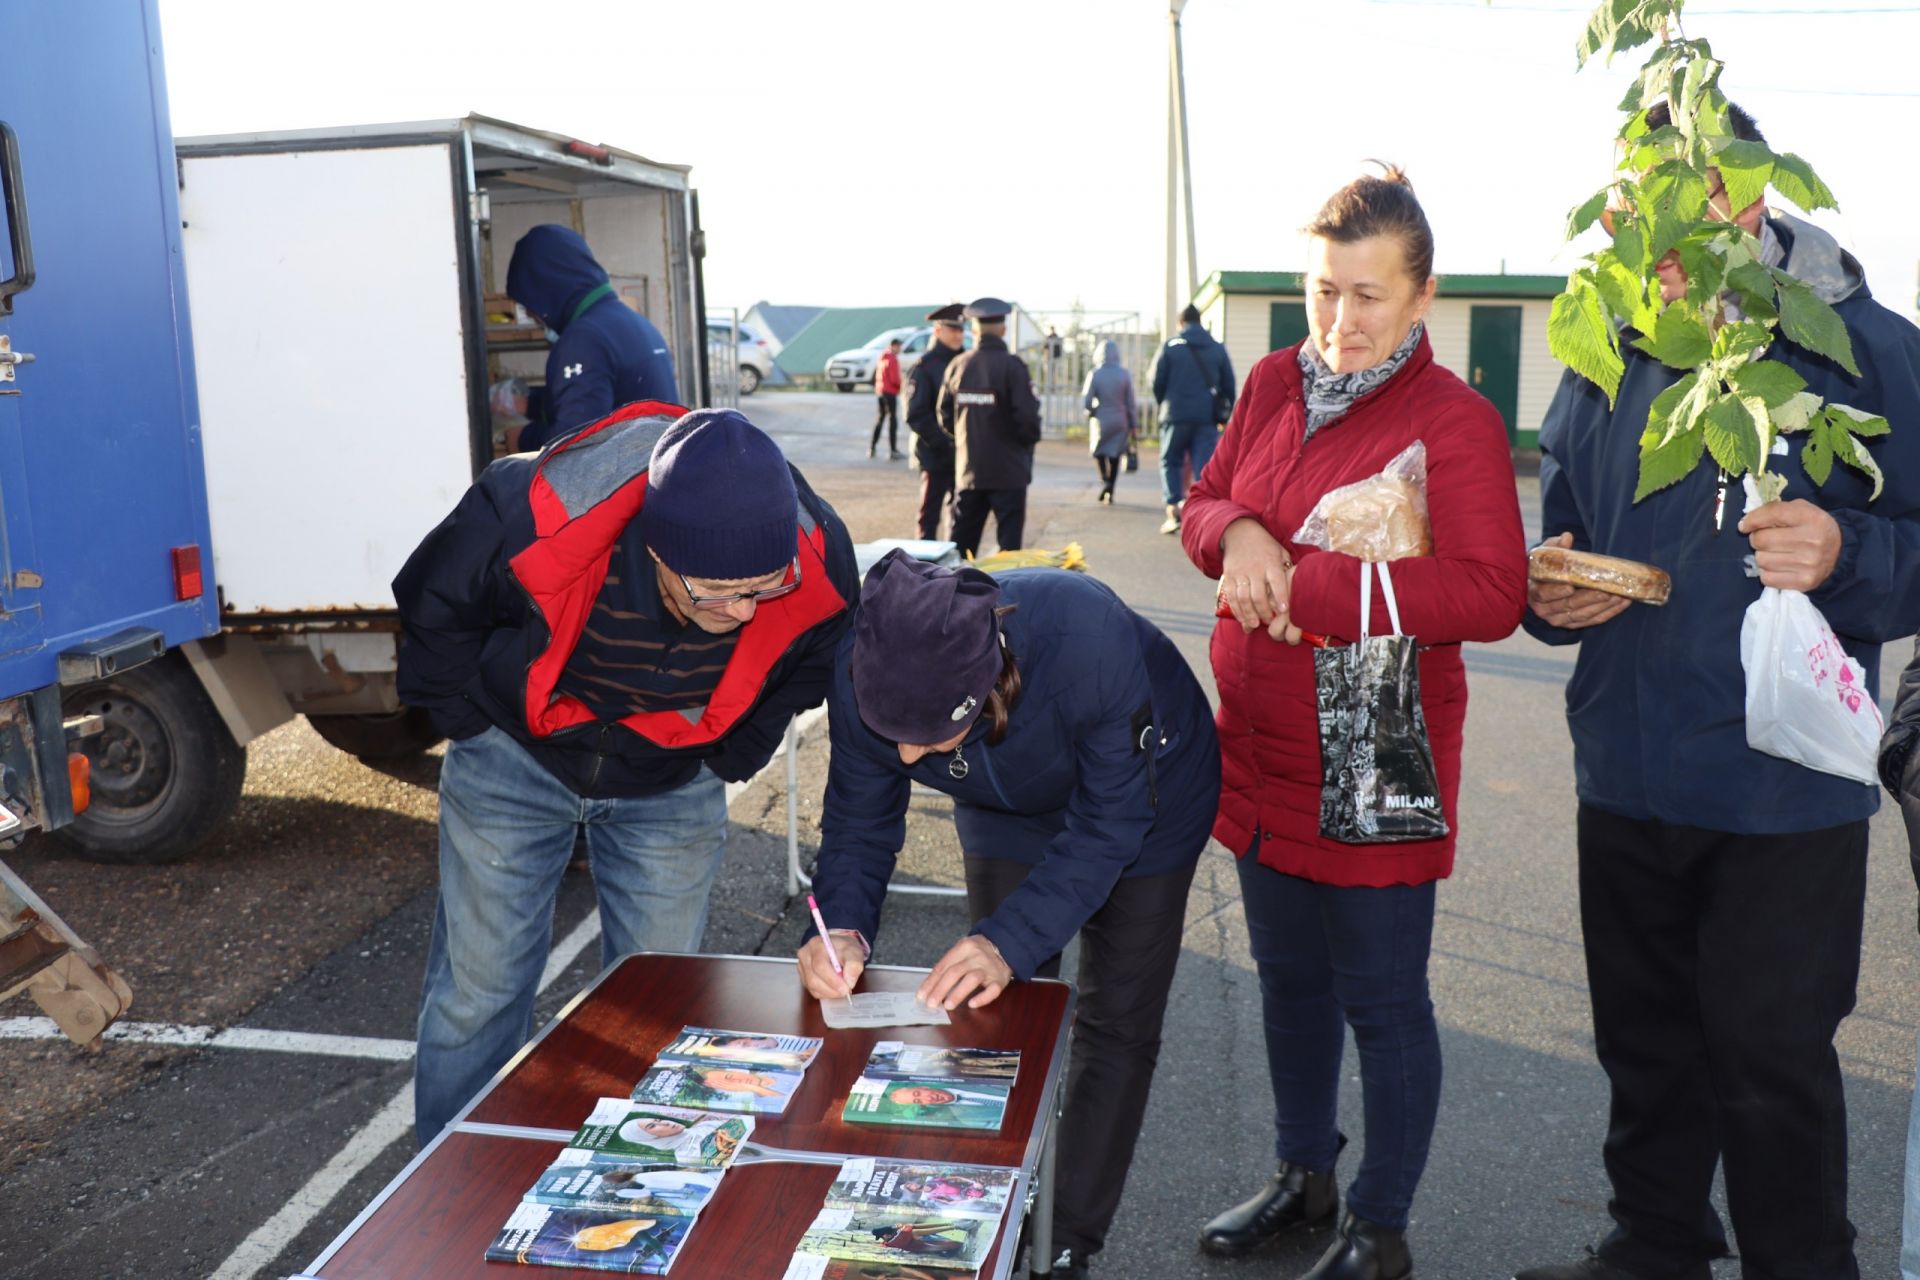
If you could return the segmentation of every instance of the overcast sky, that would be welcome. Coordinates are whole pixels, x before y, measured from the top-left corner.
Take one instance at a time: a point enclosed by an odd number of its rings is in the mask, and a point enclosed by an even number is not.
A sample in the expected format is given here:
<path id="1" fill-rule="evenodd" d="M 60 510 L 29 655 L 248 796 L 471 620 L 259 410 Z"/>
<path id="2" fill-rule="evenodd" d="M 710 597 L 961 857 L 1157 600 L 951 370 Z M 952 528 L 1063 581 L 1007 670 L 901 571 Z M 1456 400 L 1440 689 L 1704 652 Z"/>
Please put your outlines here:
<path id="1" fill-rule="evenodd" d="M 1167 24 L 1165 0 L 921 0 L 891 5 L 772 0 L 549 0 L 542 3 L 341 0 L 299 7 L 248 0 L 161 0 L 173 120 L 177 135 L 488 114 L 692 166 L 709 238 L 708 297 L 714 303 L 890 304 L 998 293 L 1037 309 L 1125 310 L 1155 322 L 1162 298 Z M 1573 47 L 1588 5 L 1562 0 L 1192 0 L 1183 17 L 1200 271 L 1299 269 L 1298 227 L 1371 156 L 1406 167 L 1434 223 L 1440 272 L 1564 272 L 1573 257 L 1559 241 L 1566 211 L 1606 181 L 1620 93 L 1637 56 L 1575 74 Z M 1756 114 L 1774 146 L 1806 156 L 1840 197 L 1843 214 L 1821 216 L 1861 256 L 1877 295 L 1901 313 L 1913 311 L 1920 233 L 1912 156 L 1920 103 L 1910 59 L 1920 43 L 1920 4 L 1889 0 L 1695 0 L 1686 7 L 1688 35 L 1707 37 L 1728 67 L 1726 89 Z"/>

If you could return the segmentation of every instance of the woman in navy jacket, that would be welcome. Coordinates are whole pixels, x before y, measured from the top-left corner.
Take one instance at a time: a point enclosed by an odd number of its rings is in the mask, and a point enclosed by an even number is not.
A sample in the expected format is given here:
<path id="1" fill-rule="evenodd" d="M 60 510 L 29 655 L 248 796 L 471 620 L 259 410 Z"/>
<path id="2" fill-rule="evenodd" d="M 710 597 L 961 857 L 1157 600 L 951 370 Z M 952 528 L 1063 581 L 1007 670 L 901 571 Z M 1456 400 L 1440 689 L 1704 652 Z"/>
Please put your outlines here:
<path id="1" fill-rule="evenodd" d="M 1063 1121 L 1054 1224 L 1068 1276 L 1084 1275 L 1115 1214 L 1146 1104 L 1191 881 L 1219 799 L 1219 756 L 1208 699 L 1173 644 L 1094 578 L 1055 569 L 1020 570 L 995 579 L 975 569 L 939 569 L 894 551 L 868 574 L 853 627 L 840 643 L 829 700 L 831 752 L 815 890 L 846 976 L 836 976 L 821 939 L 811 938 L 800 953 L 802 979 L 815 997 L 839 998 L 858 981 L 904 833 L 913 782 L 952 795 L 973 927 L 942 958 L 919 990 L 922 1000 L 948 1008 L 989 1004 L 1014 980 L 1057 975 L 1062 947 L 1081 932 L 1080 993 Z"/>

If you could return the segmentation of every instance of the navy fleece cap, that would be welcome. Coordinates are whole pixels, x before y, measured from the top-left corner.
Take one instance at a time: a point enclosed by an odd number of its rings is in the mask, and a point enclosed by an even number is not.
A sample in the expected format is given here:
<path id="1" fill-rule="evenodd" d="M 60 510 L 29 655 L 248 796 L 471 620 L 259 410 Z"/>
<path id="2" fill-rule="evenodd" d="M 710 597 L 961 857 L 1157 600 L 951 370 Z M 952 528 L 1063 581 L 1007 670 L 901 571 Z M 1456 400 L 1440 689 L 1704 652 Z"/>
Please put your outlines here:
<path id="1" fill-rule="evenodd" d="M 665 430 L 652 451 L 645 498 L 637 520 L 642 538 L 670 569 L 688 577 L 716 580 L 742 580 L 767 576 L 790 565 L 797 552 L 798 501 L 790 467 L 776 443 L 735 410 L 693 410 Z"/>
<path id="2" fill-rule="evenodd" d="M 996 611 L 1001 588 L 988 574 L 971 568 L 945 569 L 918 560 L 895 548 L 869 571 L 862 588 L 851 661 L 854 695 L 861 719 L 875 734 L 899 744 L 928 745 L 944 742 L 971 729 L 1003 667 Z"/>

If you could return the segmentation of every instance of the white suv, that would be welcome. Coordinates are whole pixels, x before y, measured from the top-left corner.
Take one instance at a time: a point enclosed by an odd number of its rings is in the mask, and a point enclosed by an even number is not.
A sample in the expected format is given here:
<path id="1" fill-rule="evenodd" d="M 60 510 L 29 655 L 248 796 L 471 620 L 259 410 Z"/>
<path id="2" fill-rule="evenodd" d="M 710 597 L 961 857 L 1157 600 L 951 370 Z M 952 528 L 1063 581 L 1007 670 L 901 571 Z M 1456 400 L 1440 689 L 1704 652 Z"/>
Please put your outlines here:
<path id="1" fill-rule="evenodd" d="M 741 325 L 737 328 L 737 359 L 740 395 L 751 395 L 772 372 L 773 360 L 765 339 L 749 326 Z M 736 330 L 727 320 L 709 320 L 707 326 L 710 363 L 717 369 L 734 362 L 726 360 L 729 335 Z"/>
<path id="2" fill-rule="evenodd" d="M 858 383 L 872 383 L 879 357 L 896 337 L 903 342 L 902 376 L 908 367 L 904 357 L 904 344 L 915 335 L 930 331 L 909 326 L 885 330 L 860 347 L 835 354 L 826 365 L 826 378 L 842 392 L 851 392 Z M 924 340 L 920 348 L 924 351 Z"/>

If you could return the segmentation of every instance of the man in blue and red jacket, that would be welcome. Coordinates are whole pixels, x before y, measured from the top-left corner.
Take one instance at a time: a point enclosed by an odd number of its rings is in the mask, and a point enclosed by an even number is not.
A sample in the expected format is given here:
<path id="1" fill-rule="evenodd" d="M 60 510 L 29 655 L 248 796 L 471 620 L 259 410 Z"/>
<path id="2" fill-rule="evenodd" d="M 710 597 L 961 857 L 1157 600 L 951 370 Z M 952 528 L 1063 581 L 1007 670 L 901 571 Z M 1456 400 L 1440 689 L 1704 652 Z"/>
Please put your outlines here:
<path id="1" fill-rule="evenodd" d="M 518 449 L 535 450 L 611 413 L 616 406 L 646 400 L 672 404 L 679 398 L 670 350 L 658 328 L 616 296 L 607 273 L 578 232 L 556 223 L 532 227 L 515 245 L 506 277 L 506 292 L 547 327 L 552 342 L 545 368 L 544 411 L 520 431 Z"/>
<path id="2" fill-rule="evenodd" d="M 859 581 L 845 526 L 767 437 L 739 414 L 644 402 L 628 405 L 538 454 L 501 458 L 486 469 L 453 512 L 418 547 L 393 584 L 405 631 L 398 664 L 401 700 L 428 710 L 450 741 L 440 780 L 440 887 L 418 1027 L 415 1124 L 424 1146 L 533 1033 L 532 1004 L 550 945 L 555 897 L 579 828 L 584 827 L 603 929 L 602 964 L 635 950 L 697 950 L 728 827 L 723 782 L 749 778 L 769 761 L 793 713 L 822 703 Z"/>

